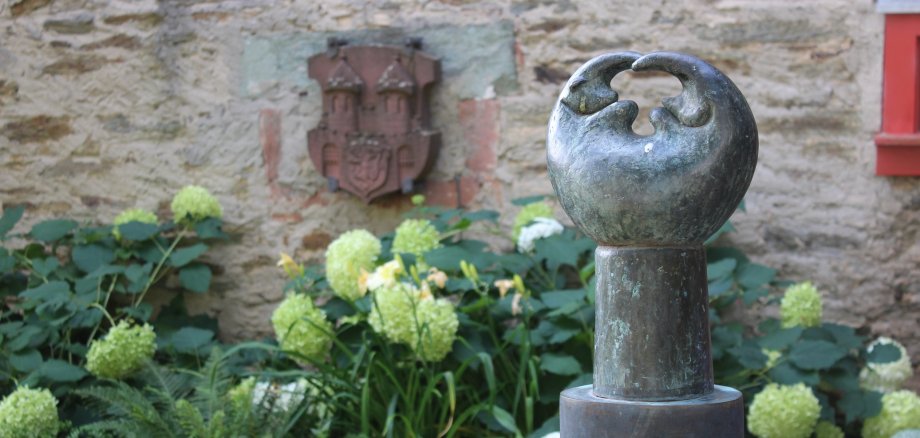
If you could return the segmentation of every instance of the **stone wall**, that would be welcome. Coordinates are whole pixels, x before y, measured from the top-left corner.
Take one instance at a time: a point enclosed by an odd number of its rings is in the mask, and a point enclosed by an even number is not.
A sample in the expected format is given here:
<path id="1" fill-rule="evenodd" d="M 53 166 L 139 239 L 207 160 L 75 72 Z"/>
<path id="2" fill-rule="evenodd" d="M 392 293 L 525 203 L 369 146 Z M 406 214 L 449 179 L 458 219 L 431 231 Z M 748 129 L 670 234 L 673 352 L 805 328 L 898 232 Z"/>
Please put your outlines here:
<path id="1" fill-rule="evenodd" d="M 501 209 L 507 224 L 516 209 L 508 201 L 519 196 L 551 193 L 545 167 L 543 145 L 547 116 L 562 83 L 579 64 L 603 51 L 668 49 L 696 54 L 728 73 L 747 96 L 761 129 L 761 160 L 747 199 L 747 212 L 735 216 L 738 232 L 731 237 L 759 261 L 778 268 L 786 279 L 813 279 L 827 297 L 826 312 L 834 319 L 897 337 L 920 359 L 920 244 L 920 184 L 917 179 L 875 177 L 873 136 L 879 127 L 883 21 L 869 1 L 827 0 L 800 2 L 733 0 L 613 1 L 603 5 L 565 1 L 445 1 L 124 0 L 10 0 L 0 5 L 0 199 L 8 205 L 28 204 L 28 221 L 62 215 L 86 219 L 111 217 L 126 207 L 139 206 L 167 213 L 170 196 L 185 183 L 209 187 L 223 202 L 228 228 L 239 237 L 209 255 L 219 268 L 210 297 L 194 302 L 196 308 L 217 314 L 227 339 L 266 333 L 268 314 L 280 298 L 283 281 L 273 263 L 281 250 L 305 260 L 320 260 L 323 246 L 340 233 L 361 226 L 379 233 L 391 229 L 410 206 L 405 198 L 394 197 L 367 206 L 348 194 L 328 192 L 306 154 L 306 134 L 320 116 L 319 86 L 307 77 L 305 58 L 324 49 L 327 36 L 338 35 L 353 41 L 400 42 L 404 36 L 423 36 L 425 50 L 442 59 L 444 78 L 433 95 L 434 126 L 444 135 L 441 156 L 423 192 L 439 204 Z M 680 86 L 668 75 L 623 75 L 614 81 L 624 98 L 637 100 L 644 111 Z"/>

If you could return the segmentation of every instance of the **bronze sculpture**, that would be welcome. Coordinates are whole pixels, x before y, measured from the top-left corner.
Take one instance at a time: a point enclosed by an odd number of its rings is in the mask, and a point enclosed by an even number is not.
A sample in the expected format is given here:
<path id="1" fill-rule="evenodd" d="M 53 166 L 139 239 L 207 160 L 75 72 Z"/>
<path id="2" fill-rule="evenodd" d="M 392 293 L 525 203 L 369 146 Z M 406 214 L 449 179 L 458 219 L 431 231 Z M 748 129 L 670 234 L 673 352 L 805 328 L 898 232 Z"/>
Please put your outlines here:
<path id="1" fill-rule="evenodd" d="M 613 436 L 668 436 L 697 437 L 743 436 L 743 406 L 740 392 L 713 384 L 704 241 L 731 216 L 750 184 L 757 161 L 758 139 L 754 117 L 742 94 L 728 78 L 712 66 L 690 55 L 668 52 L 651 53 L 621 52 L 598 56 L 581 66 L 566 84 L 550 118 L 547 140 L 547 155 L 550 178 L 562 206 L 578 227 L 600 244 L 596 252 L 596 334 L 594 360 L 594 385 L 567 390 L 562 394 L 560 409 L 562 437 Z M 637 135 L 631 127 L 639 111 L 635 102 L 621 100 L 609 83 L 616 74 L 628 70 L 661 70 L 677 77 L 684 87 L 680 95 L 663 100 L 663 107 L 652 109 L 649 118 L 656 131 L 650 136 Z"/>

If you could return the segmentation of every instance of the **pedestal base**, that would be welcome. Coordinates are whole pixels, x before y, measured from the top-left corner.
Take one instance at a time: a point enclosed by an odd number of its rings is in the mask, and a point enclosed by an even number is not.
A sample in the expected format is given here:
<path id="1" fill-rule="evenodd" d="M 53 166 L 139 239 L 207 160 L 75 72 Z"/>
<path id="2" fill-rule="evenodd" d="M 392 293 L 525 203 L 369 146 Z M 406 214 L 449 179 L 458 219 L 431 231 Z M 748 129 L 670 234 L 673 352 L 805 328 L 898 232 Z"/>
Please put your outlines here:
<path id="1" fill-rule="evenodd" d="M 694 399 L 664 402 L 639 402 L 615 399 L 607 399 L 594 396 L 591 384 L 562 391 L 560 402 L 560 426 L 561 438 L 636 437 L 662 438 L 666 437 L 705 438 L 742 438 L 744 434 L 744 407 L 741 393 L 735 389 L 717 385 L 711 394 Z"/>

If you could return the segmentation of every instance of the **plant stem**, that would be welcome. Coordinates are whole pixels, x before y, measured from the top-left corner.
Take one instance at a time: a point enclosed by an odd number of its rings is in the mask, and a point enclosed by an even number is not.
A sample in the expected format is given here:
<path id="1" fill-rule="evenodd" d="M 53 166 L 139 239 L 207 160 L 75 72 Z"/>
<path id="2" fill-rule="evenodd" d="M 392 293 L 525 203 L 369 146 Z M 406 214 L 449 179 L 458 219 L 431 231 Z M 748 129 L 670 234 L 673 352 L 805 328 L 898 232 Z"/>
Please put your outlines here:
<path id="1" fill-rule="evenodd" d="M 157 278 L 164 265 L 181 240 L 185 237 L 188 228 L 182 228 L 174 240 L 164 254 L 152 272 L 144 288 L 133 305 L 135 308 L 142 303 L 143 299 Z"/>

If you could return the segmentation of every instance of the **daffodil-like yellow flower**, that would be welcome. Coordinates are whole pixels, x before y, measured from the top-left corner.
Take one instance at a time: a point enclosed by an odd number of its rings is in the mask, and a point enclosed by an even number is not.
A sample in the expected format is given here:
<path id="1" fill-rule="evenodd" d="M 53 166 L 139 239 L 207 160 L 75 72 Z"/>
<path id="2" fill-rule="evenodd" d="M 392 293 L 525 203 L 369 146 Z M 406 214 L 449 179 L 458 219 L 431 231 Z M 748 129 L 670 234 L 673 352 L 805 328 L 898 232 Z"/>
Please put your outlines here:
<path id="1" fill-rule="evenodd" d="M 437 269 L 433 267 L 429 269 L 427 277 L 427 281 L 432 283 L 440 289 L 444 289 L 448 280 L 448 277 L 446 273 Z"/>
<path id="2" fill-rule="evenodd" d="M 510 279 L 502 279 L 494 281 L 493 286 L 499 290 L 499 294 L 501 298 L 504 298 L 509 290 L 514 287 L 514 281 Z"/>
<path id="3" fill-rule="evenodd" d="M 381 287 L 391 286 L 396 284 L 399 276 L 404 273 L 403 265 L 398 260 L 392 260 L 378 267 L 373 273 L 369 275 L 366 281 L 366 290 L 375 290 Z"/>
<path id="4" fill-rule="evenodd" d="M 472 264 L 464 260 L 460 260 L 460 265 L 461 271 L 467 279 L 469 279 L 472 283 L 476 284 L 479 282 L 479 278 L 477 268 Z"/>
<path id="5" fill-rule="evenodd" d="M 293 260 L 291 256 L 283 252 L 280 254 L 280 258 L 277 265 L 283 269 L 290 279 L 295 279 L 301 277 L 304 273 L 304 267 L 298 264 Z"/>

